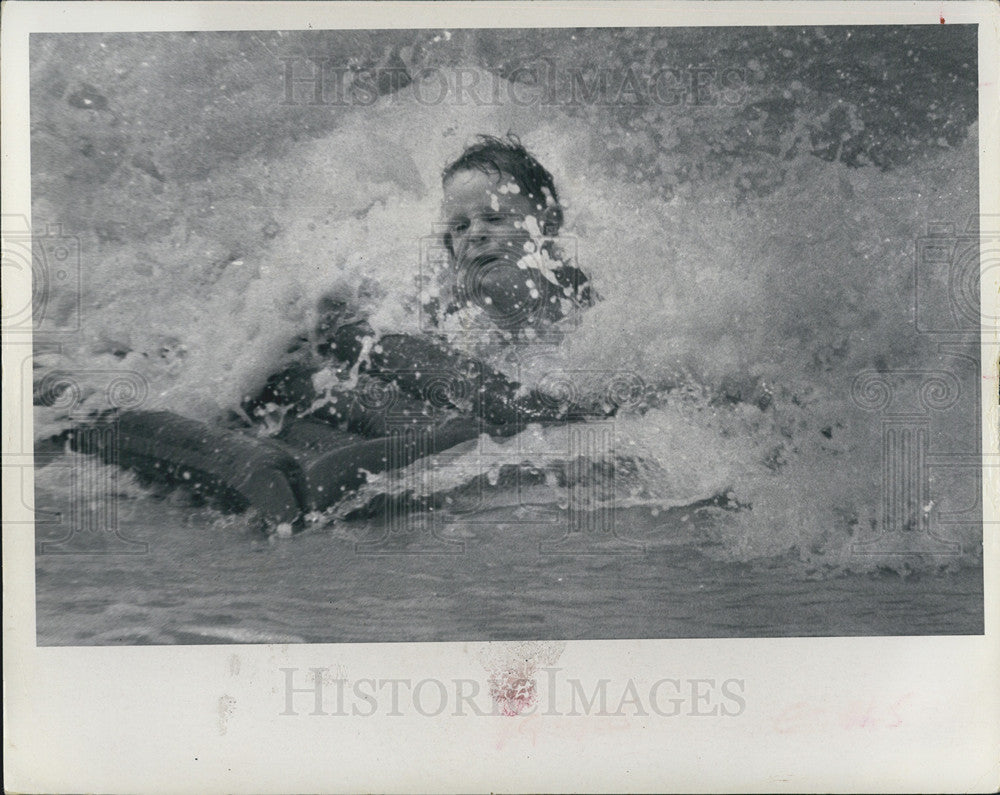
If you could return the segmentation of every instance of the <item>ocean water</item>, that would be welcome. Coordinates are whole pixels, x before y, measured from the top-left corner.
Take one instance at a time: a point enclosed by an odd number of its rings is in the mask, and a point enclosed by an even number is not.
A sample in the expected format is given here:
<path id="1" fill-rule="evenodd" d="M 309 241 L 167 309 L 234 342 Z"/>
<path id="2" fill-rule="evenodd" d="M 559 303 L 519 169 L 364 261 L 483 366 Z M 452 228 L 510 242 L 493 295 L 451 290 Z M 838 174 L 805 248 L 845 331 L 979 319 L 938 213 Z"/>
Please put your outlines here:
<path id="1" fill-rule="evenodd" d="M 36 526 L 39 643 L 78 644 L 977 633 L 982 631 L 982 536 L 979 477 L 979 354 L 975 328 L 922 331 L 917 320 L 952 300 L 953 272 L 921 272 L 918 253 L 932 223 L 964 230 L 978 208 L 974 67 L 961 60 L 961 37 L 946 58 L 931 34 L 855 32 L 863 68 L 831 77 L 850 38 L 842 30 L 790 30 L 752 36 L 706 31 L 737 70 L 732 104 L 582 103 L 541 107 L 509 100 L 523 89 L 502 36 L 422 32 L 405 45 L 401 33 L 323 39 L 325 52 L 409 59 L 414 82 L 359 106 L 318 108 L 292 103 L 266 67 L 319 42 L 295 36 L 48 37 L 33 43 L 33 179 L 35 224 L 57 221 L 81 241 L 80 294 L 53 287 L 36 344 L 35 436 L 41 441 L 123 398 L 108 382 L 124 377 L 132 404 L 220 422 L 286 360 L 290 342 L 309 333 L 325 295 L 348 301 L 384 332 L 418 332 L 440 193 L 440 170 L 476 134 L 515 131 L 554 175 L 567 211 L 563 238 L 600 297 L 559 339 L 485 352 L 462 328 L 449 333 L 523 382 L 594 398 L 611 388 L 630 396 L 614 419 L 570 428 L 530 428 L 503 443 L 484 438 L 370 482 L 293 538 L 266 537 L 249 516 L 232 516 L 71 453 L 52 453 L 35 472 L 35 506 L 64 518 Z M 574 32 L 557 35 L 546 52 L 569 72 L 611 45 L 618 64 L 686 66 L 697 41 L 688 32 Z M 116 510 L 118 534 L 66 536 L 66 518 L 110 509 Z M 912 459 L 886 452 L 895 441 L 921 447 L 920 488 L 908 481 Z M 501 101 L 480 104 L 458 94 L 462 84 L 484 86 Z M 909 99 L 905 88 L 921 75 L 937 85 Z M 912 436 L 891 435 L 902 415 Z M 81 471 L 92 492 L 80 508 Z M 173 107 L 163 131 L 149 128 Z"/>
<path id="2" fill-rule="evenodd" d="M 533 519 L 548 518 L 549 525 L 525 525 L 524 514 L 508 507 L 481 511 L 473 518 L 442 517 L 440 535 L 449 545 L 413 554 L 374 554 L 356 549 L 357 539 L 382 535 L 379 523 L 355 522 L 346 527 L 321 527 L 286 540 L 267 542 L 205 510 L 139 499 L 119 504 L 122 536 L 149 544 L 146 555 L 41 555 L 37 570 L 37 634 L 40 645 L 249 643 L 564 639 L 968 634 L 981 631 L 982 570 L 972 566 L 949 572 L 830 574 L 805 571 L 798 555 L 760 556 L 746 561 L 722 560 L 704 550 L 720 546 L 717 516 L 695 512 L 625 510 L 617 518 L 633 535 L 665 539 L 642 554 L 564 555 L 538 549 L 540 543 L 562 537 L 557 508 L 532 508 Z M 41 539 L 61 535 L 41 529 Z"/>

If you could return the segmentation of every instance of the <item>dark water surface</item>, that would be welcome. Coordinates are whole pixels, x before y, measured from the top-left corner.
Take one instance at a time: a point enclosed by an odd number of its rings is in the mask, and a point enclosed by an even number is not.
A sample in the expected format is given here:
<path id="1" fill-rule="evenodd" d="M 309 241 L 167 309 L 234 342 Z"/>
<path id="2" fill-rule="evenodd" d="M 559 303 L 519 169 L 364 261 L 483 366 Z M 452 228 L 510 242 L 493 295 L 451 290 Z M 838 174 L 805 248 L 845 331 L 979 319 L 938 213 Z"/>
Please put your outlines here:
<path id="1" fill-rule="evenodd" d="M 167 501 L 142 499 L 121 505 L 121 535 L 149 545 L 145 555 L 58 554 L 58 550 L 37 556 L 37 626 L 40 645 L 74 645 L 416 641 L 957 634 L 982 633 L 983 572 L 979 567 L 943 574 L 850 574 L 817 579 L 788 559 L 725 564 L 684 543 L 651 548 L 641 554 L 571 556 L 540 554 L 538 543 L 561 538 L 560 511 L 539 509 L 533 518 L 553 520 L 550 526 L 523 524 L 525 512 L 504 508 L 476 517 L 444 521 L 442 537 L 465 545 L 451 554 L 412 554 L 427 542 L 406 544 L 388 554 L 362 554 L 352 538 L 381 535 L 381 520 L 316 530 L 268 543 L 244 527 L 212 522 L 217 515 Z M 619 528 L 634 523 L 646 536 L 667 535 L 692 520 L 708 531 L 716 517 L 675 510 L 652 517 L 647 510 L 618 516 Z M 38 539 L 59 539 L 59 534 L 39 531 Z M 77 537 L 66 544 L 78 550 L 86 540 Z"/>

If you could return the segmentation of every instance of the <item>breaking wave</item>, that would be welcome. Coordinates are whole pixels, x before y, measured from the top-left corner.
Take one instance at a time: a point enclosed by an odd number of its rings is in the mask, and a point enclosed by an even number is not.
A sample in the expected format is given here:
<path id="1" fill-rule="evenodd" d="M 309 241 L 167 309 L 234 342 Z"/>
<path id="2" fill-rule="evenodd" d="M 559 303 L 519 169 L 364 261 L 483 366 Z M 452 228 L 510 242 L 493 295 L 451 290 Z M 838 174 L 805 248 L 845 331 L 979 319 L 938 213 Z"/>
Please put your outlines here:
<path id="1" fill-rule="evenodd" d="M 365 108 L 344 110 L 331 132 L 290 146 L 277 157 L 248 151 L 232 165 L 180 183 L 165 180 L 152 203 L 183 210 L 159 231 L 113 240 L 83 239 L 86 265 L 82 303 L 83 332 L 35 356 L 38 380 L 51 371 L 73 373 L 77 390 L 71 407 L 58 402 L 36 410 L 36 437 L 65 428 L 70 412 L 103 409 L 114 399 L 106 373 L 138 374 L 144 406 L 217 422 L 283 364 L 291 341 L 310 332 L 321 297 L 335 295 L 366 311 L 379 331 L 420 332 L 418 301 L 423 247 L 433 241 L 442 167 L 477 133 L 516 132 L 554 175 L 566 204 L 565 236 L 601 298 L 558 343 L 498 352 L 492 362 L 532 385 L 556 378 L 583 394 L 598 393 L 617 377 L 632 385 L 633 397 L 611 422 L 601 451 L 574 448 L 569 429 L 530 427 L 511 440 L 476 440 L 398 476 L 375 476 L 339 515 L 393 490 L 436 499 L 439 511 L 454 511 L 473 482 L 499 494 L 510 471 L 530 474 L 527 500 L 565 509 L 581 479 L 604 478 L 606 496 L 625 517 L 699 503 L 716 517 L 709 525 L 649 523 L 640 535 L 646 544 L 676 543 L 678 536 L 727 561 L 789 556 L 816 570 L 934 570 L 980 562 L 982 530 L 973 523 L 948 525 L 946 543 L 931 536 L 940 505 L 887 528 L 882 498 L 880 414 L 858 397 L 859 374 L 941 370 L 942 353 L 914 332 L 914 249 L 928 222 L 943 219 L 959 225 L 977 212 L 977 136 L 973 125 L 964 141 L 891 170 L 854 167 L 816 157 L 804 147 L 816 118 L 803 115 L 779 140 L 783 179 L 765 191 L 736 190 L 760 176 L 761 162 L 753 156 L 726 174 L 695 174 L 663 184 L 690 116 L 667 108 L 646 109 L 639 133 L 598 107 L 541 113 L 534 107 L 418 103 L 412 91 L 398 91 Z M 939 434 L 976 447 L 978 368 L 959 358 L 945 368 L 963 374 L 954 412 L 941 414 Z M 35 217 L 59 214 L 45 195 L 36 195 Z M 978 485 L 969 478 L 964 496 L 975 503 Z M 958 354 L 977 357 L 974 344 Z"/>

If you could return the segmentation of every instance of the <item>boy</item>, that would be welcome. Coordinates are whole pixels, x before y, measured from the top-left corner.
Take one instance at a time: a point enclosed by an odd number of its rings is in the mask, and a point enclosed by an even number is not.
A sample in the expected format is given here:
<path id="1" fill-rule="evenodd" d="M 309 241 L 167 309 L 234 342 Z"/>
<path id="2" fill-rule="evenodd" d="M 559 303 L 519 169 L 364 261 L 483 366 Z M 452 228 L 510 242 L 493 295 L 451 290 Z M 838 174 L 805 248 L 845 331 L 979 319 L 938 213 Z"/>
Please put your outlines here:
<path id="1" fill-rule="evenodd" d="M 324 510 L 365 481 L 365 473 L 397 468 L 480 435 L 512 435 L 529 422 L 566 422 L 608 409 L 588 410 L 524 388 L 493 368 L 450 347 L 442 336 L 390 334 L 377 338 L 366 321 L 345 316 L 343 305 L 329 305 L 318 329 L 320 362 L 301 362 L 270 378 L 260 396 L 244 403 L 244 417 L 255 416 L 259 435 L 213 427 L 165 412 L 124 412 L 118 419 L 118 462 L 158 479 L 168 479 L 221 495 L 231 508 L 254 506 L 274 530 L 287 532 L 309 512 Z M 507 342 L 541 332 L 592 300 L 583 273 L 562 261 L 555 240 L 563 218 L 552 176 L 511 134 L 504 139 L 483 136 L 443 173 L 445 231 L 441 238 L 449 258 L 441 280 L 441 299 L 431 311 L 441 325 L 480 314 Z"/>
<path id="2" fill-rule="evenodd" d="M 510 134 L 504 139 L 484 135 L 443 171 L 443 244 L 448 253 L 448 264 L 440 278 L 439 297 L 425 307 L 436 324 L 443 325 L 456 315 L 479 316 L 509 341 L 542 333 L 574 310 L 588 306 L 592 299 L 585 275 L 562 259 L 555 240 L 563 219 L 553 176 Z M 259 417 L 312 417 L 369 437 L 384 435 L 387 414 L 379 400 L 365 399 L 389 383 L 399 390 L 392 404 L 393 417 L 426 416 L 442 408 L 458 409 L 484 421 L 483 431 L 495 434 L 513 433 L 525 422 L 562 421 L 581 414 L 579 407 L 563 406 L 537 392 L 522 393 L 520 386 L 491 368 L 450 348 L 441 338 L 389 334 L 377 340 L 366 320 L 341 321 L 343 306 L 330 306 L 318 329 L 318 351 L 334 360 L 335 367 L 320 376 L 306 365 L 297 365 L 270 379 L 262 395 L 246 407 Z M 438 390 L 430 406 L 426 373 L 447 374 L 469 394 L 450 396 Z"/>

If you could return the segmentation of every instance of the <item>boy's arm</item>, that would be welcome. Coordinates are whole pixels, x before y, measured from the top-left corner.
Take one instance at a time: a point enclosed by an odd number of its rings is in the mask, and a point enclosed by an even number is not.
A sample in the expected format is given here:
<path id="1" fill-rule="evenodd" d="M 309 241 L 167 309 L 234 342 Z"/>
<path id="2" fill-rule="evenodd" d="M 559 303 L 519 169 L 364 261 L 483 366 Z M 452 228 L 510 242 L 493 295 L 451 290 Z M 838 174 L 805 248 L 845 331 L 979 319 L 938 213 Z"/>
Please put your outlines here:
<path id="1" fill-rule="evenodd" d="M 401 334 L 383 336 L 370 354 L 373 375 L 397 383 L 401 389 L 411 395 L 427 398 L 428 384 L 436 378 L 454 379 L 468 388 L 455 390 L 471 404 L 476 415 L 492 426 L 514 426 L 526 423 L 577 420 L 595 413 L 578 406 L 562 404 L 557 400 L 537 390 L 522 390 L 521 385 L 481 361 L 452 350 L 434 339 Z"/>
<path id="2" fill-rule="evenodd" d="M 576 420 L 599 413 L 579 406 L 567 405 L 537 390 L 523 391 L 520 384 L 479 360 L 459 353 L 435 337 L 398 334 L 382 336 L 369 351 L 367 372 L 383 380 L 396 383 L 402 391 L 415 398 L 428 399 L 428 384 L 442 376 L 465 382 L 471 388 L 465 398 L 471 400 L 473 411 L 489 425 L 510 426 L 531 422 L 544 422 Z M 330 350 L 340 361 L 355 362 L 363 349 L 363 339 L 375 336 L 367 322 L 362 321 L 340 327 L 331 339 Z"/>
<path id="3" fill-rule="evenodd" d="M 299 414 L 306 413 L 366 435 L 378 435 L 383 422 L 378 411 L 365 408 L 364 383 L 371 378 L 395 384 L 403 394 L 394 405 L 394 413 L 411 412 L 418 415 L 427 408 L 426 401 L 440 403 L 442 399 L 453 408 L 464 409 L 487 426 L 484 430 L 496 435 L 514 432 L 526 423 L 571 421 L 608 412 L 563 403 L 537 390 L 524 391 L 517 382 L 479 360 L 455 351 L 436 338 L 399 334 L 385 335 L 373 345 L 361 367 L 362 373 L 358 389 L 330 394 L 331 400 L 314 409 L 313 403 L 319 395 L 312 380 L 315 369 L 302 364 L 294 365 L 271 377 L 253 406 L 265 406 L 269 403 L 292 408 Z M 375 336 L 365 321 L 339 327 L 328 339 L 326 351 L 349 368 L 356 363 L 364 347 L 363 339 Z M 435 388 L 443 382 L 456 387 L 450 395 Z"/>

